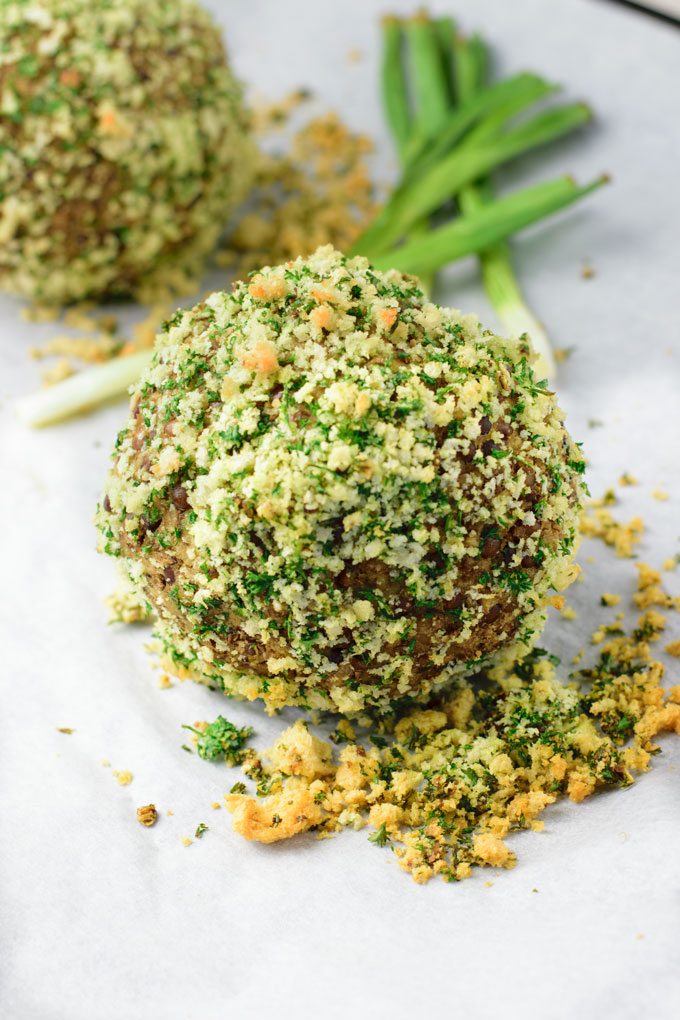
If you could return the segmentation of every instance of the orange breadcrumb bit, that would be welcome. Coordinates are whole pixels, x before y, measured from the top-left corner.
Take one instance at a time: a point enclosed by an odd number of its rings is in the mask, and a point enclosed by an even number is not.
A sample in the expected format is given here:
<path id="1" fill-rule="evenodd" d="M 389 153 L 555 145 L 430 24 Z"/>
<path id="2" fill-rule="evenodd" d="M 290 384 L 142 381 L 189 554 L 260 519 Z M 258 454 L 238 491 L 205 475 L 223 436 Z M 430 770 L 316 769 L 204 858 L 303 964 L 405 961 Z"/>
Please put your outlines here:
<path id="1" fill-rule="evenodd" d="M 259 274 L 253 278 L 249 286 L 249 291 L 252 296 L 257 299 L 267 301 L 277 300 L 285 296 L 287 290 L 285 280 L 278 278 L 269 278 Z"/>
<path id="2" fill-rule="evenodd" d="M 279 366 L 276 346 L 270 341 L 262 339 L 257 341 L 252 349 L 246 352 L 241 356 L 240 361 L 244 368 L 255 371 L 257 374 L 266 376 L 278 372 Z"/>
<path id="3" fill-rule="evenodd" d="M 313 325 L 320 329 L 330 330 L 334 323 L 334 314 L 332 309 L 327 305 L 323 304 L 313 309 L 310 313 L 309 318 Z"/>
<path id="4" fill-rule="evenodd" d="M 392 328 L 396 321 L 398 316 L 398 310 L 395 308 L 383 308 L 378 311 L 378 316 L 383 326 L 388 329 Z"/>

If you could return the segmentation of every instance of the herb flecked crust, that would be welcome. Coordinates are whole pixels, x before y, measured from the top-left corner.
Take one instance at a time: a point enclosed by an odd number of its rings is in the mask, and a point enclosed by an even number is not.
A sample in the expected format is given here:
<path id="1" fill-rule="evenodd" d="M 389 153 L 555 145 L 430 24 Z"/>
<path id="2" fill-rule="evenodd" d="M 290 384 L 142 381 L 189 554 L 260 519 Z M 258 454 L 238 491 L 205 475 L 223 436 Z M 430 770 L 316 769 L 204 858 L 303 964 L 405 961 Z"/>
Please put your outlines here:
<path id="1" fill-rule="evenodd" d="M 191 270 L 214 246 L 232 208 L 245 195 L 254 171 L 254 153 L 238 87 L 227 65 L 219 31 L 207 13 L 190 0 L 105 0 L 27 0 L 0 4 L 0 152 L 0 286 L 43 302 L 63 303 L 97 295 L 127 293 L 174 267 Z"/>
<path id="2" fill-rule="evenodd" d="M 565 588 L 578 572 L 572 562 L 585 462 L 566 431 L 553 395 L 532 374 L 529 348 L 484 331 L 476 318 L 430 304 L 414 278 L 373 271 L 364 258 L 349 259 L 326 246 L 307 259 L 263 270 L 228 293 L 215 293 L 192 310 L 178 312 L 158 338 L 154 362 L 134 391 L 129 421 L 118 437 L 114 463 L 97 517 L 103 551 L 123 558 L 132 582 L 154 608 L 160 645 L 170 668 L 251 700 L 262 696 L 270 710 L 292 704 L 351 713 L 409 698 L 422 699 L 454 678 L 526 654 L 543 626 L 548 592 Z"/>

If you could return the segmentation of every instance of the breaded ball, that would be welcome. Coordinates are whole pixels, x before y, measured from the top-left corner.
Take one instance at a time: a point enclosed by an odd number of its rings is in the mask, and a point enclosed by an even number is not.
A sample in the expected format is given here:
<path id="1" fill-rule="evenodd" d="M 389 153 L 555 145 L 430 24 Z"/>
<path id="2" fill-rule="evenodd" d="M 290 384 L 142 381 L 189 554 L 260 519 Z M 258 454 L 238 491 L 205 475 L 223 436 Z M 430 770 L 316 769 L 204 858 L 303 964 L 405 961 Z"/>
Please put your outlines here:
<path id="1" fill-rule="evenodd" d="M 271 708 L 292 704 L 351 713 L 409 698 L 421 699 L 457 676 L 526 652 L 543 626 L 548 593 L 566 587 L 578 569 L 572 564 L 584 461 L 567 432 L 552 393 L 531 373 L 529 348 L 483 331 L 477 319 L 430 303 L 414 278 L 374 271 L 363 257 L 349 259 L 327 246 L 306 259 L 263 270 L 228 293 L 216 293 L 190 311 L 178 312 L 158 338 L 154 362 L 134 391 L 129 420 L 120 434 L 98 519 L 104 551 L 123 558 L 132 581 L 158 614 L 158 634 L 168 665 L 240 697 L 264 699 Z"/>
<path id="2" fill-rule="evenodd" d="M 234 205 L 243 197 L 253 177 L 254 153 L 240 91 L 227 64 L 219 30 L 201 7 L 189 0 L 18 0 L 0 4 L 0 287 L 42 302 L 62 304 L 93 296 L 127 294 L 177 268 L 195 270 L 214 245 Z"/>

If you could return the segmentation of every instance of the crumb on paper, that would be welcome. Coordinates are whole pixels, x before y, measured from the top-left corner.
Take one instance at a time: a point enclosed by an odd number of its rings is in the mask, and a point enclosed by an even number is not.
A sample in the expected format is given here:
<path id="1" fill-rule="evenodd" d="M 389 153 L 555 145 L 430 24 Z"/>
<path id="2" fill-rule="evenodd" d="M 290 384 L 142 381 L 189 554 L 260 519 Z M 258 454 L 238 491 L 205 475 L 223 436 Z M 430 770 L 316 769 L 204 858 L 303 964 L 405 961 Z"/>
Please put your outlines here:
<path id="1" fill-rule="evenodd" d="M 638 480 L 631 474 L 628 472 L 624 472 L 619 478 L 618 482 L 619 486 L 624 487 L 628 487 L 635 486 L 639 484 Z"/>
<path id="2" fill-rule="evenodd" d="M 193 841 L 190 837 L 184 836 L 181 840 L 182 845 L 185 847 L 192 845 Z"/>
<path id="3" fill-rule="evenodd" d="M 621 596 L 617 594 L 613 593 L 606 592 L 602 594 L 600 599 L 601 605 L 609 607 L 619 605 L 621 601 Z"/>
<path id="4" fill-rule="evenodd" d="M 595 277 L 595 271 L 590 262 L 584 261 L 581 268 L 581 278 L 585 280 L 589 280 Z"/>
<path id="5" fill-rule="evenodd" d="M 675 556 L 667 559 L 663 562 L 662 566 L 663 570 L 667 572 L 674 571 L 677 567 L 680 560 L 680 555 Z"/>
<path id="6" fill-rule="evenodd" d="M 652 498 L 658 501 L 663 502 L 668 501 L 670 497 L 667 491 L 663 489 L 659 488 L 655 488 L 651 493 Z"/>
<path id="7" fill-rule="evenodd" d="M 107 759 L 103 759 L 102 758 L 101 763 L 102 766 L 107 768 L 111 767 L 111 762 Z"/>
<path id="8" fill-rule="evenodd" d="M 530 654 L 522 666 L 521 683 L 511 668 L 494 670 L 495 691 L 487 691 L 482 702 L 476 687 L 464 681 L 440 696 L 431 707 L 412 707 L 398 720 L 379 722 L 383 735 L 372 733 L 374 746 L 342 741 L 334 755 L 333 746 L 312 738 L 303 723 L 288 728 L 267 752 L 252 753 L 242 766 L 245 774 L 257 782 L 259 796 L 248 796 L 242 782 L 224 799 L 233 817 L 234 830 L 246 838 L 268 844 L 313 829 L 320 839 L 346 828 L 372 827 L 371 844 L 393 851 L 399 866 L 420 884 L 439 874 L 450 882 L 465 879 L 478 866 L 513 868 L 516 858 L 504 838 L 515 829 L 543 830 L 542 812 L 561 795 L 579 803 L 604 786 L 629 786 L 636 775 L 650 768 L 656 749 L 652 739 L 663 730 L 680 734 L 680 685 L 665 693 L 660 684 L 664 667 L 651 656 L 650 644 L 664 620 L 656 610 L 647 610 L 632 633 L 623 632 L 623 612 L 597 635 L 602 646 L 597 666 L 582 671 L 579 690 L 557 679 L 557 661 L 542 652 Z M 656 574 L 643 564 L 638 572 L 646 591 L 656 586 Z"/>
<path id="9" fill-rule="evenodd" d="M 66 358 L 62 358 L 43 372 L 41 377 L 43 386 L 50 387 L 60 383 L 74 374 L 75 370 L 70 361 Z"/>
<path id="10" fill-rule="evenodd" d="M 597 503 L 603 501 L 597 501 L 590 507 L 586 508 L 581 515 L 581 533 L 586 537 L 598 538 L 614 549 L 617 555 L 623 558 L 633 557 L 635 546 L 639 543 L 644 530 L 644 522 L 639 516 L 635 516 L 628 523 L 623 523 L 616 520 L 609 510 L 597 507 Z M 608 497 L 605 493 L 604 501 Z"/>
<path id="11" fill-rule="evenodd" d="M 170 677 L 166 673 L 162 673 L 159 679 L 159 688 L 163 690 L 169 689 L 175 686 L 172 682 Z"/>
<path id="12" fill-rule="evenodd" d="M 569 621 L 573 621 L 577 618 L 577 614 L 573 607 L 569 605 L 565 605 L 561 612 L 562 618 Z"/>
<path id="13" fill-rule="evenodd" d="M 171 809 L 167 809 L 166 814 L 166 816 L 170 817 L 174 816 L 174 811 Z"/>
<path id="14" fill-rule="evenodd" d="M 132 772 L 128 770 L 114 770 L 112 774 L 116 779 L 119 785 L 124 786 L 130 785 L 132 782 L 134 777 Z"/>
<path id="15" fill-rule="evenodd" d="M 558 364 L 564 363 L 566 361 L 572 356 L 575 350 L 575 347 L 571 346 L 566 348 L 554 348 L 553 352 L 555 360 Z"/>
<path id="16" fill-rule="evenodd" d="M 158 816 L 158 811 L 153 803 L 137 808 L 136 815 L 139 822 L 146 827 L 151 827 L 156 823 Z"/>
<path id="17" fill-rule="evenodd" d="M 221 809 L 222 805 L 217 801 L 215 801 L 211 803 L 211 807 L 213 810 L 217 810 Z"/>
<path id="18" fill-rule="evenodd" d="M 301 255 L 308 255 L 322 245 L 331 244 L 340 250 L 348 250 L 373 218 L 378 210 L 373 182 L 367 160 L 373 146 L 369 137 L 351 132 L 335 113 L 328 113 L 314 118 L 294 134 L 284 156 L 263 156 L 251 206 L 238 221 L 216 256 L 217 263 L 232 269 L 237 279 L 243 279 L 252 271 L 263 266 L 284 263 Z M 304 92 L 294 94 L 276 107 L 273 120 L 270 113 L 259 119 L 259 131 L 282 127 L 291 112 L 308 95 Z"/>
<path id="19" fill-rule="evenodd" d="M 680 658 L 680 640 L 676 640 L 667 644 L 664 649 L 667 653 L 673 657 Z"/>
<path id="20" fill-rule="evenodd" d="M 68 727 L 58 727 L 57 732 L 68 735 L 75 733 L 75 729 Z"/>

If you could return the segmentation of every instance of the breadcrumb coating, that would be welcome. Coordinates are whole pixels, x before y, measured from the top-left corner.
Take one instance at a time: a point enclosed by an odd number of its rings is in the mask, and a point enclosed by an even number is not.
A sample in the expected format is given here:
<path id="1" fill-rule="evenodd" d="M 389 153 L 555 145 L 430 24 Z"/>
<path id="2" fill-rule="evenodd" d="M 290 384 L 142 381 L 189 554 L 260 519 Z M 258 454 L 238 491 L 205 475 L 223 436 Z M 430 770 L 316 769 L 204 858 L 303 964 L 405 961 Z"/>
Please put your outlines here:
<path id="1" fill-rule="evenodd" d="M 348 259 L 326 246 L 307 259 L 263 270 L 229 293 L 216 293 L 192 310 L 178 313 L 159 337 L 154 362 L 134 391 L 129 422 L 120 434 L 98 519 L 104 552 L 124 558 L 132 583 L 158 616 L 158 639 L 169 666 L 249 700 L 261 696 L 272 710 L 289 703 L 353 713 L 410 696 L 421 697 L 503 654 L 516 658 L 530 648 L 543 624 L 550 591 L 564 589 L 579 572 L 572 562 L 584 461 L 567 433 L 552 393 L 534 379 L 526 349 L 483 330 L 477 319 L 431 305 L 413 277 L 375 272 L 363 258 Z"/>
<path id="2" fill-rule="evenodd" d="M 2 115 L 0 127 L 0 287 L 45 303 L 62 304 L 91 296 L 126 294 L 151 285 L 155 276 L 196 267 L 212 249 L 235 204 L 244 196 L 254 174 L 255 154 L 239 88 L 227 65 L 219 29 L 194 0 L 107 0 L 106 4 L 80 0 L 20 0 L 0 5 Z"/>

